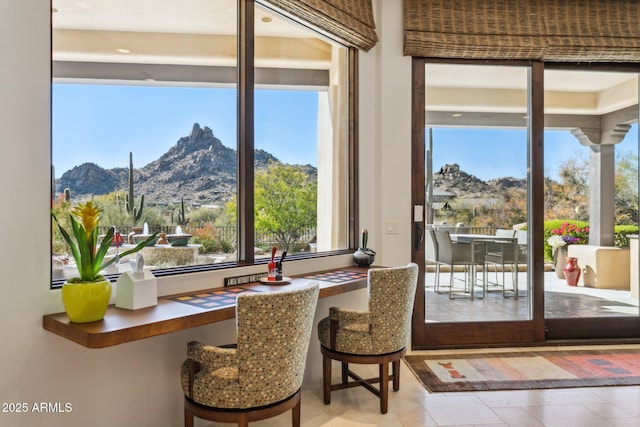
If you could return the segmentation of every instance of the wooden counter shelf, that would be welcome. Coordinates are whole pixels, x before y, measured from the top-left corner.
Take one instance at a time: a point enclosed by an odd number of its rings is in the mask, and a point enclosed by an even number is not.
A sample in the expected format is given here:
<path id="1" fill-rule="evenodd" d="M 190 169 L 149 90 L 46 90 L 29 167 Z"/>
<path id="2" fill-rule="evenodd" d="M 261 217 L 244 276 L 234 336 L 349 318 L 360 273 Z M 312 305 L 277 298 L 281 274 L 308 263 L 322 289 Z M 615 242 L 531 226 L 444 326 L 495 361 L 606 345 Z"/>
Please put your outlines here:
<path id="1" fill-rule="evenodd" d="M 89 348 L 103 348 L 168 333 L 235 318 L 235 305 L 206 309 L 171 300 L 178 295 L 158 297 L 158 302 L 156 306 L 135 310 L 120 309 L 112 305 L 108 309 L 103 320 L 89 323 L 71 323 L 65 313 L 43 315 L 43 327 L 47 330 Z M 305 277 L 323 272 L 313 272 L 300 277 L 293 277 L 290 285 L 268 285 L 258 282 L 238 286 L 263 291 L 275 291 L 304 285 L 312 281 L 317 281 L 320 286 L 319 298 L 329 297 L 367 287 L 367 277 L 335 283 Z M 354 267 L 347 267 L 328 271 L 344 270 L 366 272 L 368 268 Z M 201 292 L 209 292 L 215 289 L 201 290 Z"/>

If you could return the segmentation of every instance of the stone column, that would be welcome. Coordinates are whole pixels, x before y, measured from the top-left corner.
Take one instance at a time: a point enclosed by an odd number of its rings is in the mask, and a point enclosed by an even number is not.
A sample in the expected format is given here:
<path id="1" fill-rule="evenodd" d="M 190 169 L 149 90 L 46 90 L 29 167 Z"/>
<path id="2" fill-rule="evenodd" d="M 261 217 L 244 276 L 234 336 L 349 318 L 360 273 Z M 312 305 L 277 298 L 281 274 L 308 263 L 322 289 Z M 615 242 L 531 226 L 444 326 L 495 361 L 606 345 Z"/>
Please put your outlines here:
<path id="1" fill-rule="evenodd" d="M 613 123 L 604 116 L 601 122 L 603 129 L 589 129 L 577 128 L 571 131 L 581 144 L 590 148 L 589 181 L 590 196 L 589 219 L 589 245 L 604 246 L 614 246 L 615 202 L 615 145 L 622 141 L 630 128 L 630 124 Z"/>
<path id="2" fill-rule="evenodd" d="M 589 215 L 589 223 L 590 227 L 589 240 L 589 245 L 606 246 L 614 246 L 615 202 L 615 145 L 592 145 L 590 148 L 589 171 L 589 190 L 590 194 Z"/>

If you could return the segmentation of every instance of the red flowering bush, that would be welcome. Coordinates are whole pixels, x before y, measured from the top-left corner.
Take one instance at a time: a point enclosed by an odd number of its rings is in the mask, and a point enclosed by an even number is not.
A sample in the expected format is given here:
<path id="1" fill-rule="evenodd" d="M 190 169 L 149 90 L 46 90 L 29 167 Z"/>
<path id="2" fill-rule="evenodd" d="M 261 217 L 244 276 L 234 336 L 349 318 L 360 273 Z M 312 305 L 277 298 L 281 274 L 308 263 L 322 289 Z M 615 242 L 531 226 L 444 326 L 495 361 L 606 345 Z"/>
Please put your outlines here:
<path id="1" fill-rule="evenodd" d="M 588 241 L 589 231 L 589 227 L 580 227 L 576 224 L 565 222 L 559 228 L 551 229 L 551 235 L 560 236 L 566 244 L 586 244 Z"/>

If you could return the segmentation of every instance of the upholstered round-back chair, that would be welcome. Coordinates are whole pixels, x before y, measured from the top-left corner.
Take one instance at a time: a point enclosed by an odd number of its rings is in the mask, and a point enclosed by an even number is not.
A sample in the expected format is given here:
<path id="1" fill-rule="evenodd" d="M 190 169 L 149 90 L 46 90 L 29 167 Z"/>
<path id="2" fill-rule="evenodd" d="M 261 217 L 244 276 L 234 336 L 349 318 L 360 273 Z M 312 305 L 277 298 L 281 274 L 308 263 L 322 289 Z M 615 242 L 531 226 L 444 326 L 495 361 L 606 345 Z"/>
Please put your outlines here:
<path id="1" fill-rule="evenodd" d="M 183 363 L 181 375 L 182 387 L 185 394 L 185 426 L 193 427 L 194 416 L 212 421 L 236 423 L 240 426 L 247 426 L 249 422 L 271 417 L 292 409 L 293 426 L 300 426 L 300 389 L 302 384 L 308 347 L 319 290 L 317 282 L 304 287 L 287 291 L 240 294 L 237 299 L 236 317 L 237 321 L 237 347 L 218 347 L 195 342 L 188 343 L 188 359 Z"/>
<path id="2" fill-rule="evenodd" d="M 329 405 L 331 391 L 358 386 L 363 386 L 380 398 L 380 413 L 387 413 L 388 389 L 388 381 L 393 381 L 393 391 L 399 390 L 400 361 L 406 352 L 406 346 L 409 338 L 412 314 L 418 275 L 418 266 L 414 262 L 402 267 L 380 268 L 371 268 L 368 272 L 368 289 L 369 295 L 368 310 L 356 310 L 331 307 L 327 318 L 323 319 L 318 326 L 318 331 L 323 359 L 323 388 L 324 402 Z M 361 364 L 379 364 L 379 378 L 363 379 L 349 369 L 348 363 Z M 342 383 L 331 384 L 331 360 L 341 361 L 342 367 Z M 380 384 L 378 390 L 371 385 L 376 383 Z M 389 364 L 393 366 L 389 376 Z M 349 377 L 355 381 L 349 381 Z"/>

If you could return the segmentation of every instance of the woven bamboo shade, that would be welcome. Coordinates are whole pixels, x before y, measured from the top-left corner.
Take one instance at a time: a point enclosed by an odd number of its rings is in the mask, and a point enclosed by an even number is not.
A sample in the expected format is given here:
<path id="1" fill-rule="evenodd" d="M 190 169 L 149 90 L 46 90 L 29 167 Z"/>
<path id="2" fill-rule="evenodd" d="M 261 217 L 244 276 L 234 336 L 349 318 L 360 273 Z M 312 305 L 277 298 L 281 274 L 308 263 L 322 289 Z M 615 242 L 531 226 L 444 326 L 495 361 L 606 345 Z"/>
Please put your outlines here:
<path id="1" fill-rule="evenodd" d="M 640 62 L 640 1 L 636 0 L 404 0 L 404 54 L 411 56 L 470 59 L 524 59 L 565 62 Z"/>
<path id="2" fill-rule="evenodd" d="M 365 51 L 369 50 L 374 47 L 378 40 L 375 28 L 371 0 L 264 0 L 273 5 L 294 16 L 298 17 L 335 36 L 344 42 Z"/>

